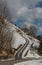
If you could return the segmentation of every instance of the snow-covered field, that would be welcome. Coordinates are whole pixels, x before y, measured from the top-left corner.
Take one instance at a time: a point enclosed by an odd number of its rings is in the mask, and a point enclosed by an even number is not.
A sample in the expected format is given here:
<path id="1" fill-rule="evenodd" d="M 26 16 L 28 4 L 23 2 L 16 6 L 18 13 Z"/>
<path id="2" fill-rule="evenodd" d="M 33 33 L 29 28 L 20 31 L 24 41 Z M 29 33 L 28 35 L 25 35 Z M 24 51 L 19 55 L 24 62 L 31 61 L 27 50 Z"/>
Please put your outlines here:
<path id="1" fill-rule="evenodd" d="M 27 61 L 15 64 L 13 65 L 42 65 L 42 60 L 30 60 L 32 61 Z"/>

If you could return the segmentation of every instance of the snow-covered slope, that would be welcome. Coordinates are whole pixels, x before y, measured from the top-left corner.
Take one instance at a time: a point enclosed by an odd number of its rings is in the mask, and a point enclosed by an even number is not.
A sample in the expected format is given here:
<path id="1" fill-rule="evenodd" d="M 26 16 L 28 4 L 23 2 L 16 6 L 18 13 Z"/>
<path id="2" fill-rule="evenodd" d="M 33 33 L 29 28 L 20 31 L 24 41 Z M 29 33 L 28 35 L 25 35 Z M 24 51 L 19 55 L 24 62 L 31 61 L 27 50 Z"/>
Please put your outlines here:
<path id="1" fill-rule="evenodd" d="M 28 52 L 30 49 L 32 44 L 33 47 L 37 47 L 38 49 L 39 45 L 39 40 L 36 39 L 28 35 L 25 34 L 27 33 L 24 33 L 21 29 L 16 26 L 12 24 L 8 21 L 5 19 L 4 23 L 4 27 L 5 25 L 3 32 L 2 30 L 4 39 L 3 47 L 7 49 L 10 49 L 10 46 L 13 50 L 13 48 L 17 49 L 17 50 L 14 54 L 15 59 L 26 58 L 25 53 L 27 56 L 28 57 Z M 17 48 L 21 45 L 23 45 L 18 49 Z M 25 56 L 25 57 L 24 58 L 24 56 Z M 27 54 L 26 54 L 26 53 L 27 53 Z"/>

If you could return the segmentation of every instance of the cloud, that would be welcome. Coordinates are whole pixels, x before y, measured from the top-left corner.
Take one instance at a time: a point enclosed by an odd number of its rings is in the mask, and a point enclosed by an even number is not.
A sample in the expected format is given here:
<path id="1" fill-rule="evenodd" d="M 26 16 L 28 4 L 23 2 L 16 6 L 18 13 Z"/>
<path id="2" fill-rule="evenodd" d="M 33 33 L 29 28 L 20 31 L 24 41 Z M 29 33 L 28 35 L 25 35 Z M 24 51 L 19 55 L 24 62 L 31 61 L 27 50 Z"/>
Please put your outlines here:
<path id="1" fill-rule="evenodd" d="M 21 17 L 26 18 L 29 22 L 33 19 L 31 18 L 40 18 L 38 17 L 42 18 L 42 8 L 34 8 L 36 4 L 40 1 L 42 1 L 42 0 L 7 0 L 7 3 L 11 13 L 12 17 L 12 18 L 17 19 Z"/>
<path id="2" fill-rule="evenodd" d="M 22 7 L 18 9 L 17 14 L 20 15 L 24 15 L 27 11 L 28 13 L 28 8 L 23 6 Z"/>
<path id="3" fill-rule="evenodd" d="M 38 2 L 42 1 L 42 0 L 20 0 L 22 4 L 23 5 L 29 7 L 27 8 L 31 8 L 35 7 L 35 6 Z"/>
<path id="4" fill-rule="evenodd" d="M 33 22 L 34 19 L 42 19 L 42 8 L 39 7 L 38 9 L 38 7 L 31 9 L 28 8 L 23 6 L 24 7 L 19 8 L 17 12 L 18 19 L 20 17 L 21 19 L 21 17 L 27 20 L 27 22 Z"/>
<path id="5" fill-rule="evenodd" d="M 22 6 L 19 11 L 18 9 L 18 15 L 23 16 L 24 14 L 25 17 L 36 18 L 42 18 L 42 8 L 38 7 L 40 8 L 37 7 L 32 9 L 30 9 L 26 7 L 23 8 Z M 19 13 L 20 13 L 20 14 L 19 15 Z"/>
<path id="6" fill-rule="evenodd" d="M 41 31 L 42 33 L 42 27 L 39 27 L 39 31 Z"/>
<path id="7" fill-rule="evenodd" d="M 34 8 L 33 10 L 34 14 L 33 12 L 34 15 L 34 18 L 42 18 L 42 8 L 38 7 L 40 8 L 36 7 L 38 8 Z"/>

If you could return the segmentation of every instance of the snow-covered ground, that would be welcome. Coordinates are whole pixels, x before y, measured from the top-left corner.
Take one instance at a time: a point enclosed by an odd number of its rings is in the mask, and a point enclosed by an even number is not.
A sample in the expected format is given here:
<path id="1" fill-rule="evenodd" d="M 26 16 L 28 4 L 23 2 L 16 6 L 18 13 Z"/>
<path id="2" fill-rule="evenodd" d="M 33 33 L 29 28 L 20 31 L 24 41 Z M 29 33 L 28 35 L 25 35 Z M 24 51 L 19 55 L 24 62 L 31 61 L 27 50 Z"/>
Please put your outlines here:
<path id="1" fill-rule="evenodd" d="M 29 50 L 28 55 L 27 53 L 26 57 L 35 58 L 40 58 L 40 57 L 34 50 L 34 52 L 31 50 Z"/>
<path id="2" fill-rule="evenodd" d="M 14 25 L 9 22 L 10 21 L 5 20 L 4 23 L 5 23 L 5 27 L 3 31 L 2 30 L 4 39 L 5 40 L 3 44 L 4 44 L 3 47 L 5 48 L 9 47 L 7 48 L 10 49 L 10 44 L 11 46 L 11 48 L 14 49 L 14 48 L 18 50 L 16 52 L 15 50 L 14 57 L 17 59 L 18 56 L 20 58 L 21 55 L 21 58 L 34 57 L 39 58 L 39 55 L 37 53 L 33 52 L 34 53 L 29 52 L 31 48 L 31 46 L 38 48 L 39 46 L 39 40 L 38 40 L 35 38 L 28 35 L 25 34 L 27 33 L 24 33 L 21 29 Z M 21 45 L 23 46 L 19 48 L 19 49 L 17 48 Z M 5 36 L 6 36 L 6 37 L 5 38 Z M 7 40 L 6 41 L 6 39 L 7 39 Z M 17 57 L 16 58 L 16 56 L 17 56 Z"/>
<path id="3" fill-rule="evenodd" d="M 42 60 L 30 60 L 32 61 L 27 61 L 15 64 L 13 65 L 42 65 Z"/>
<path id="4" fill-rule="evenodd" d="M 35 46 L 39 47 L 39 40 L 36 39 L 28 35 L 25 34 L 27 33 L 24 33 L 21 29 L 14 25 L 10 23 L 8 22 L 10 21 L 5 20 L 4 22 L 6 25 L 4 32 L 6 35 L 8 29 L 9 35 L 6 36 L 10 37 L 8 36 L 13 37 L 12 38 L 11 42 L 12 48 L 16 48 L 20 46 L 18 45 L 22 45 L 20 44 L 24 45 L 26 41 L 26 39 L 29 40 L 29 46 L 31 46 L 32 43 L 35 43 L 33 44 L 34 48 Z M 10 33 L 11 33 L 11 34 L 10 35 Z M 13 36 L 11 36 L 11 35 L 12 35 Z M 31 39 L 32 39 L 32 40 L 31 41 Z M 29 47 L 29 48 L 30 48 L 30 47 Z"/>
<path id="5" fill-rule="evenodd" d="M 5 26 L 6 26 L 5 29 L 3 30 L 3 36 L 7 36 L 3 39 L 7 41 L 4 41 L 4 45 L 3 45 L 5 47 L 6 46 L 6 48 L 8 47 L 6 45 L 9 43 L 9 45 L 8 46 L 10 46 L 11 43 L 11 46 L 13 50 L 13 48 L 17 49 L 22 44 L 22 47 L 19 48 L 18 50 L 14 53 L 14 57 L 15 59 L 18 59 L 18 58 L 21 59 L 21 58 L 24 59 L 24 58 L 28 58 L 29 56 L 30 58 L 37 58 L 38 59 L 40 56 L 35 51 L 31 51 L 31 47 L 33 46 L 34 47 L 38 48 L 39 47 L 39 43 L 40 43 L 39 40 L 36 39 L 37 38 L 31 37 L 32 36 L 26 35 L 26 33 L 25 33 L 21 29 L 16 26 L 8 22 L 6 19 L 4 23 L 5 23 Z M 31 61 L 25 61 L 25 62 L 18 63 L 13 65 L 42 65 L 42 60 L 31 60 Z M 12 40 L 10 41 L 10 39 Z M 10 41 L 10 43 L 8 41 Z M 26 55 L 25 57 L 24 55 Z M 27 51 L 28 51 L 28 54 Z M 20 56 L 22 56 L 20 57 Z M 8 33 L 8 34 L 7 34 Z M 7 39 L 7 40 L 6 39 Z M 26 53 L 27 53 L 27 54 Z"/>

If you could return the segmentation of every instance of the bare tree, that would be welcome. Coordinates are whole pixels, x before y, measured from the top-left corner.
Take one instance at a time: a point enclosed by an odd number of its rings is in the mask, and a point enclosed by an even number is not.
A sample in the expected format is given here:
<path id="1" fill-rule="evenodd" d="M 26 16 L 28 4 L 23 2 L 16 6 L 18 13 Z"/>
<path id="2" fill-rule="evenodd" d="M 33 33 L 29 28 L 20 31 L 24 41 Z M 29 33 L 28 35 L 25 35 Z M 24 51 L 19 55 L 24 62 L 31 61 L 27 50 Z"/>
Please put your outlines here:
<path id="1" fill-rule="evenodd" d="M 30 27 L 26 28 L 22 28 L 23 31 L 28 35 L 36 36 L 37 28 L 35 26 L 31 25 Z"/>
<path id="2" fill-rule="evenodd" d="M 12 50 L 11 44 L 12 36 L 12 31 L 10 31 L 9 26 L 9 22 L 7 25 L 7 21 L 5 24 L 5 20 L 2 19 L 0 22 L 0 52 L 4 51 L 3 50 L 7 52 L 7 53 L 11 52 L 9 51 Z"/>
<path id="3" fill-rule="evenodd" d="M 2 16 L 2 17 L 10 20 L 11 18 L 10 12 L 8 7 L 7 4 L 6 0 L 0 0 L 0 16 Z"/>
<path id="4" fill-rule="evenodd" d="M 11 50 L 8 48 L 11 48 L 11 38 L 12 37 L 8 36 L 12 34 L 9 32 L 8 31 L 5 35 L 5 33 L 7 30 L 7 28 L 4 21 L 5 21 L 5 19 L 11 20 L 10 19 L 10 14 L 9 10 L 7 6 L 7 4 L 5 0 L 0 0 L 0 50 L 1 52 L 3 48 L 3 50 L 6 49 L 4 50 L 8 49 Z M 8 42 L 9 42 L 9 43 L 8 44 Z"/>
<path id="5" fill-rule="evenodd" d="M 31 36 L 36 36 L 37 29 L 36 28 L 36 27 L 31 25 L 29 29 L 29 34 L 33 35 Z"/>

